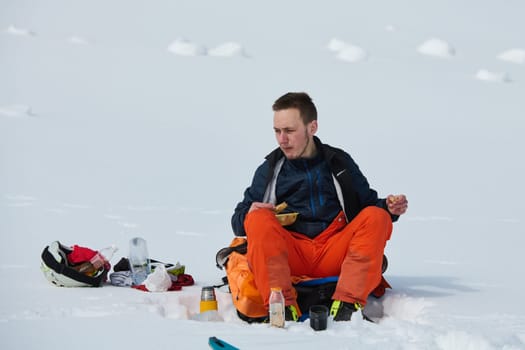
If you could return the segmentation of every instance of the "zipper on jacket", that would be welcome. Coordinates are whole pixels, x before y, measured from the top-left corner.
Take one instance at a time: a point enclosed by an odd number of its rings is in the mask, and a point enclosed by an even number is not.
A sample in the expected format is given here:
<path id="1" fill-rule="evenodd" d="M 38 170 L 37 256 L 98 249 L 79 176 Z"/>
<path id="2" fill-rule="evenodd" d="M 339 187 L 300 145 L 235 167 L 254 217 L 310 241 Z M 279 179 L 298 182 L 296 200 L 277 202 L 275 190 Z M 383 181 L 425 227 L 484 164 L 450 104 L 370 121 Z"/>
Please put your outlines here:
<path id="1" fill-rule="evenodd" d="M 324 199 L 323 194 L 320 188 L 321 186 L 321 172 L 319 167 L 317 167 L 317 172 L 318 186 L 318 190 L 319 204 L 321 208 L 324 204 Z"/>
<path id="2" fill-rule="evenodd" d="M 316 216 L 315 197 L 314 179 L 311 171 L 306 160 L 304 160 L 303 163 L 305 167 L 308 181 L 309 182 L 310 196 L 310 205 L 312 213 L 313 218 L 314 217 Z"/>

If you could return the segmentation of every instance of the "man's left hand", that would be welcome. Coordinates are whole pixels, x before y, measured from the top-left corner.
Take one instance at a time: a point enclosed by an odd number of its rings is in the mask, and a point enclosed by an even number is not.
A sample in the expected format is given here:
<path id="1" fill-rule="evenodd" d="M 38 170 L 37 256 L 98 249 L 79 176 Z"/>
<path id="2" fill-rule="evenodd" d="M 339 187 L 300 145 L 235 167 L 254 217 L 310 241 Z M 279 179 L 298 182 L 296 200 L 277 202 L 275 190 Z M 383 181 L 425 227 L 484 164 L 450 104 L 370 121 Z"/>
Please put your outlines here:
<path id="1" fill-rule="evenodd" d="M 408 202 L 405 195 L 401 194 L 402 195 L 388 195 L 386 199 L 386 201 L 387 207 L 389 212 L 394 215 L 399 215 L 397 216 L 404 214 L 406 211 L 408 206 Z"/>

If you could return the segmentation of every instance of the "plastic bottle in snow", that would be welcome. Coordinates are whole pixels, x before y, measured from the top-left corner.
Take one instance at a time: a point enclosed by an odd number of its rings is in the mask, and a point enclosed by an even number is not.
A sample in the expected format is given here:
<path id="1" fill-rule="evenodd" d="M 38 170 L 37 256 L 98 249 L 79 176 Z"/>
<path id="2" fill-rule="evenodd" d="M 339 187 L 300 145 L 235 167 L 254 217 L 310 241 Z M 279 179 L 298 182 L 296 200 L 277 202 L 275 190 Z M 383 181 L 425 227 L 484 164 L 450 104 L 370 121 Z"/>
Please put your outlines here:
<path id="1" fill-rule="evenodd" d="M 115 245 L 111 245 L 111 246 L 104 248 L 97 252 L 94 257 L 90 259 L 90 261 L 96 269 L 100 268 L 111 260 L 114 254 L 118 249 Z"/>
<path id="2" fill-rule="evenodd" d="M 90 260 L 73 267 L 73 268 L 79 272 L 89 276 L 93 276 L 97 274 L 97 273 L 106 263 L 108 264 L 114 254 L 118 249 L 114 244 L 112 246 L 102 249 L 95 254 Z"/>
<path id="3" fill-rule="evenodd" d="M 133 285 L 139 285 L 143 283 L 151 270 L 146 241 L 142 238 L 136 237 L 130 240 L 129 261 L 131 272 Z"/>
<path id="4" fill-rule="evenodd" d="M 285 326 L 285 301 L 282 292 L 281 288 L 277 287 L 271 287 L 271 293 L 269 299 L 269 311 L 270 325 L 275 327 L 279 327 L 281 328 Z"/>

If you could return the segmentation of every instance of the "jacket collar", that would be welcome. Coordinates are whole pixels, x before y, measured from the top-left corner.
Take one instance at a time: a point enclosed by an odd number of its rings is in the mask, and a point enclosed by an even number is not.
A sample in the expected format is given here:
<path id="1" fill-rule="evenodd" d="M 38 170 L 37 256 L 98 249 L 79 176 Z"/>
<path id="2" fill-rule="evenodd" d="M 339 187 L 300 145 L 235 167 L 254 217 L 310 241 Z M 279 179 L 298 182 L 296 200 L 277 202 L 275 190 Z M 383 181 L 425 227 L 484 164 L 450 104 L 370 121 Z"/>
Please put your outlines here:
<path id="1" fill-rule="evenodd" d="M 325 146 L 317 136 L 314 136 L 313 139 L 316 145 L 317 151 L 322 153 L 322 156 L 328 161 L 330 161 L 332 157 L 333 157 L 335 153 L 329 148 Z M 282 150 L 278 147 L 275 149 L 264 158 L 269 161 L 272 165 L 276 164 L 278 160 L 285 156 Z"/>

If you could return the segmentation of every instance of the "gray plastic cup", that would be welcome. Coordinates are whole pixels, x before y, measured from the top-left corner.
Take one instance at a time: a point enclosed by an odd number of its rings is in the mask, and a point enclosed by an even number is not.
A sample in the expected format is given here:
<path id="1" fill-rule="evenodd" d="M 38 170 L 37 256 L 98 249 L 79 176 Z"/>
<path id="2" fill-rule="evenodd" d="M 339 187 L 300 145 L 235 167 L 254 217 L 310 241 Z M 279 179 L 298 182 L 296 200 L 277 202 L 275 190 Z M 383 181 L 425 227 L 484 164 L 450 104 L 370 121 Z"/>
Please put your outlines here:
<path id="1" fill-rule="evenodd" d="M 329 311 L 327 306 L 323 305 L 314 305 L 309 308 L 309 312 L 310 324 L 311 328 L 317 331 L 325 330 L 327 327 L 327 323 Z"/>

